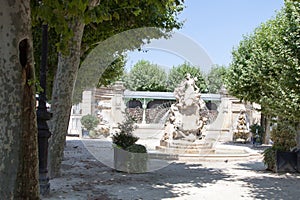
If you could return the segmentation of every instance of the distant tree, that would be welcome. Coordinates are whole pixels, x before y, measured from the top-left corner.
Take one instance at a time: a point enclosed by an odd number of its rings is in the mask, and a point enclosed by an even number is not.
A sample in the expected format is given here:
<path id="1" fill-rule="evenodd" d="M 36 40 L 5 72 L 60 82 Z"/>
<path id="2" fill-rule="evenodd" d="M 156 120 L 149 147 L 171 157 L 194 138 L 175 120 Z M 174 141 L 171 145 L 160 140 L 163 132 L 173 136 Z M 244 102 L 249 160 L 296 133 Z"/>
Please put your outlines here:
<path id="1" fill-rule="evenodd" d="M 209 94 L 210 93 L 219 93 L 220 90 L 225 81 L 224 79 L 225 79 L 227 69 L 225 66 L 221 66 L 215 65 L 217 66 L 212 67 L 210 71 L 207 75 L 206 77 L 207 81 L 207 86 Z"/>
<path id="2" fill-rule="evenodd" d="M 176 87 L 185 79 L 187 73 L 191 74 L 191 77 L 197 77 L 198 81 L 196 81 L 196 84 L 200 90 L 200 92 L 204 92 L 203 93 L 207 92 L 207 85 L 205 81 L 204 77 L 199 67 L 197 67 L 193 66 L 186 62 L 184 64 L 174 67 L 169 71 L 167 89 L 167 91 L 173 92 Z"/>
<path id="3" fill-rule="evenodd" d="M 140 61 L 136 63 L 127 75 L 125 75 L 124 79 L 126 88 L 135 91 L 166 91 L 166 87 L 167 75 L 164 69 L 161 67 L 155 64 L 150 63 L 149 61 L 141 60 Z"/>

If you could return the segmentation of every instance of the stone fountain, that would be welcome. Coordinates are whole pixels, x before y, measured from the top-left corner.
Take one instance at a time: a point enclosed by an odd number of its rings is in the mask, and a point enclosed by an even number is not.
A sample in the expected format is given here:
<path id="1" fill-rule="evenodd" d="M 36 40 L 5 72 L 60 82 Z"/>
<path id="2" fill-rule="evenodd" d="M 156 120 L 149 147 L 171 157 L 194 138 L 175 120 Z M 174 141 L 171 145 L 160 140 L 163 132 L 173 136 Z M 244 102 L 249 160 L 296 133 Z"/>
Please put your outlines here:
<path id="1" fill-rule="evenodd" d="M 160 141 L 160 145 L 156 149 L 162 152 L 169 153 L 179 154 L 192 153 L 196 153 L 196 154 L 213 151 L 212 144 L 205 140 L 206 126 L 207 120 L 208 120 L 207 116 L 201 115 L 200 113 L 207 109 L 205 102 L 201 99 L 201 95 L 198 88 L 195 83 L 198 77 L 192 78 L 190 74 L 187 74 L 185 79 L 181 83 L 174 91 L 174 95 L 176 99 L 176 103 L 172 104 L 170 108 L 169 117 L 165 125 L 164 134 Z"/>
<path id="2" fill-rule="evenodd" d="M 196 85 L 197 78 L 192 78 L 188 73 L 185 79 L 181 83 L 174 91 L 174 95 L 176 98 L 176 102 L 170 106 L 169 116 L 164 128 L 164 133 L 160 141 L 160 145 L 156 147 L 156 151 L 150 154 L 150 158 L 155 159 L 169 160 L 190 161 L 197 162 L 195 161 L 216 160 L 229 160 L 252 159 L 262 158 L 260 154 L 247 147 L 242 147 L 230 145 L 219 144 L 215 133 L 210 130 L 212 125 L 214 126 L 219 125 L 215 122 L 208 125 L 208 118 L 206 105 L 201 96 L 199 89 Z M 217 116 L 224 118 L 225 114 L 222 110 L 223 115 Z M 220 124 L 221 119 L 215 120 Z M 221 124 L 224 124 L 224 120 Z"/>

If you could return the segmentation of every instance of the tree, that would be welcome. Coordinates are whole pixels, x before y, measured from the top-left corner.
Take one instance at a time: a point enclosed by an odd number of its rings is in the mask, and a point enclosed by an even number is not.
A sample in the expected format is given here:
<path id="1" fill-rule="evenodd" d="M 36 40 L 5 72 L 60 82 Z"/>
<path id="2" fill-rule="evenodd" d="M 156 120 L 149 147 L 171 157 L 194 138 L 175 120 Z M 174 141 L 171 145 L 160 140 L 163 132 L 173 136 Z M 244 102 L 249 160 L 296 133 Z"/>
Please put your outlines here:
<path id="1" fill-rule="evenodd" d="M 226 75 L 227 68 L 225 66 L 221 66 L 215 65 L 217 66 L 212 67 L 210 71 L 207 75 L 206 77 L 207 79 L 207 84 L 208 92 L 211 93 L 219 93 L 221 88 L 224 84 Z"/>
<path id="2" fill-rule="evenodd" d="M 35 92 L 34 83 L 35 77 L 33 63 L 33 52 L 31 30 L 30 7 L 30 1 L 16 1 L 13 3 L 10 1 L 2 1 L 0 9 L 1 16 L 0 41 L 0 108 L 1 112 L 0 129 L 0 193 L 1 199 L 39 199 L 38 168 L 38 154 L 37 131 L 35 102 Z"/>
<path id="3" fill-rule="evenodd" d="M 111 85 L 121 78 L 123 76 L 124 72 L 124 68 L 126 63 L 125 58 L 125 56 L 121 56 L 116 59 L 106 68 L 101 76 L 97 85 L 98 88 L 102 86 L 106 86 Z"/>
<path id="4" fill-rule="evenodd" d="M 46 90 L 47 94 L 47 100 L 51 101 L 53 86 L 54 82 L 55 74 L 57 70 L 58 58 L 57 48 L 56 44 L 59 43 L 59 35 L 55 32 L 53 28 L 49 28 L 48 31 L 49 36 L 48 39 L 49 46 L 48 50 L 48 54 L 47 65 L 47 86 Z M 108 66 L 104 69 L 103 73 L 99 73 L 99 81 L 97 87 L 105 86 L 110 85 L 121 78 L 123 74 L 126 61 L 126 56 L 120 55 L 121 56 L 116 56 L 115 60 Z M 33 35 L 34 55 L 35 58 L 41 58 L 41 48 L 36 48 L 40 46 L 42 36 L 40 28 L 43 22 L 39 21 L 33 25 Z M 40 67 L 40 59 L 35 60 L 35 69 L 36 77 L 39 77 L 40 70 L 39 65 Z M 79 103 L 81 100 L 81 94 L 73 97 L 73 103 Z M 81 63 L 85 57 L 86 56 L 81 56 Z M 85 34 L 84 37 L 88 37 Z"/>
<path id="5" fill-rule="evenodd" d="M 125 87 L 128 89 L 135 91 L 166 91 L 166 83 L 167 75 L 164 69 L 156 64 L 152 64 L 148 61 L 143 60 L 139 60 L 133 67 L 128 74 L 124 77 L 125 83 Z"/>
<path id="6" fill-rule="evenodd" d="M 52 94 L 51 107 L 53 114 L 52 122 L 50 127 L 53 134 L 50 140 L 50 162 L 49 171 L 51 177 L 58 176 L 63 153 L 65 140 L 72 103 L 73 90 L 80 63 L 80 57 L 84 56 L 96 48 L 99 41 L 103 41 L 116 34 L 128 30 L 140 27 L 149 26 L 163 28 L 170 32 L 174 28 L 179 28 L 182 24 L 177 22 L 177 15 L 182 9 L 183 0 L 154 0 L 150 1 L 144 0 L 125 1 L 109 0 L 100 1 L 96 0 L 76 1 L 44 0 L 42 4 L 38 1 L 33 1 L 33 6 L 36 16 L 55 30 L 61 39 L 57 45 L 60 52 L 58 56 L 58 65 L 55 77 Z M 108 57 L 113 57 L 118 53 L 137 48 L 146 41 L 143 39 L 148 39 L 162 37 L 164 35 L 162 30 L 160 35 L 153 35 L 145 33 L 142 39 L 139 35 L 129 49 L 124 49 L 120 48 Z M 101 65 L 102 73 L 104 69 L 109 65 Z M 125 41 L 129 43 L 133 41 Z"/>
<path id="7" fill-rule="evenodd" d="M 299 1 L 286 0 L 284 9 L 277 14 L 275 18 L 270 20 L 258 27 L 252 35 L 245 37 L 236 50 L 233 51 L 233 61 L 230 67 L 227 80 L 227 86 L 230 93 L 244 100 L 261 104 L 263 113 L 272 116 L 277 116 L 294 122 L 300 124 L 300 87 L 299 83 L 300 77 L 299 62 L 300 26 L 299 28 L 300 12 Z M 298 147 L 300 144 L 300 125 L 298 125 Z"/>
<path id="8" fill-rule="evenodd" d="M 192 66 L 188 63 L 184 63 L 184 64 L 171 68 L 170 72 L 169 70 L 168 81 L 168 86 L 167 90 L 173 92 L 176 87 L 185 79 L 187 73 L 188 73 L 193 77 L 197 77 L 198 81 L 196 83 L 197 86 L 200 90 L 200 92 L 207 92 L 207 85 L 204 79 L 204 77 L 199 67 L 193 66 Z"/>

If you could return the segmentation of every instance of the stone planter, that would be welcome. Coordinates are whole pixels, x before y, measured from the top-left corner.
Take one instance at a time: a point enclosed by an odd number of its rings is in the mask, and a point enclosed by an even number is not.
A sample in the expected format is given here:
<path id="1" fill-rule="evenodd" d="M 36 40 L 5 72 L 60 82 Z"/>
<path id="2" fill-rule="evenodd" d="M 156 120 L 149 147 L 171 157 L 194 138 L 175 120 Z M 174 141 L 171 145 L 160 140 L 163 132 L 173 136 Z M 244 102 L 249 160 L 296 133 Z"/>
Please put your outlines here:
<path id="1" fill-rule="evenodd" d="M 297 151 L 297 171 L 300 172 L 300 151 Z"/>
<path id="2" fill-rule="evenodd" d="M 295 152 L 286 152 L 276 151 L 276 157 L 275 172 L 297 172 L 297 153 Z"/>
<path id="3" fill-rule="evenodd" d="M 82 137 L 85 138 L 83 137 L 88 137 L 89 135 L 89 131 L 84 129 L 82 129 Z"/>
<path id="4" fill-rule="evenodd" d="M 129 152 L 117 147 L 114 147 L 114 168 L 118 171 L 120 171 L 130 173 L 143 173 L 147 172 L 147 160 L 148 162 L 147 156 L 148 158 L 147 153 L 133 153 Z"/>

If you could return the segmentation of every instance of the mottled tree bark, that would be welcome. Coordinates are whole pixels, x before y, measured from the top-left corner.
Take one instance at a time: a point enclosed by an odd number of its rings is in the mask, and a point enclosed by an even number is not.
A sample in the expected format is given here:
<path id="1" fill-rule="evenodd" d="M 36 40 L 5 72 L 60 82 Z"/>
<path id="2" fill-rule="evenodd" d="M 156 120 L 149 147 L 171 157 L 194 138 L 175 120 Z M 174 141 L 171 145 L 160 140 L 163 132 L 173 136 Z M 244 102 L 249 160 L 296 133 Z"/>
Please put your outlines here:
<path id="1" fill-rule="evenodd" d="M 80 63 L 81 43 L 85 24 L 82 18 L 78 17 L 78 19 L 72 20 L 69 25 L 70 28 L 73 32 L 73 38 L 69 42 L 69 55 L 64 55 L 60 54 L 58 60 L 58 66 L 54 83 L 52 95 L 51 108 L 51 112 L 53 113 L 53 117 L 49 124 L 52 135 L 50 139 L 49 148 L 49 159 L 48 161 L 49 165 L 48 169 L 50 178 L 60 176 L 60 172 L 61 162 L 63 158 L 63 154 L 66 138 L 69 122 L 70 115 L 72 104 L 72 100 L 74 87 Z M 92 9 L 101 3 L 99 0 L 89 0 L 89 9 Z"/>
<path id="2" fill-rule="evenodd" d="M 271 136 L 270 132 L 271 118 L 270 116 L 266 116 L 265 122 L 266 120 L 265 124 L 266 128 L 265 126 L 265 144 L 269 144 L 270 142 Z"/>
<path id="3" fill-rule="evenodd" d="M 70 53 L 66 56 L 61 54 L 59 55 L 58 66 L 54 83 L 52 96 L 51 107 L 51 112 L 53 113 L 53 117 L 50 122 L 50 130 L 52 134 L 50 139 L 49 152 L 49 174 L 51 179 L 60 175 L 60 168 L 62 159 L 69 121 L 72 104 L 72 99 L 74 87 L 80 62 L 80 57 L 81 43 L 84 27 L 84 22 L 78 20 L 69 25 L 73 31 L 74 35 L 72 39 L 69 43 L 70 47 L 69 49 Z"/>
<path id="4" fill-rule="evenodd" d="M 22 1 L 6 0 L 1 2 L 0 11 L 0 107 L 0 114 L 1 118 L 0 123 L 0 199 L 31 199 L 29 200 L 39 199 L 38 168 L 38 154 L 37 131 L 36 119 L 34 74 L 32 41 L 31 34 L 30 5 L 30 0 Z"/>

